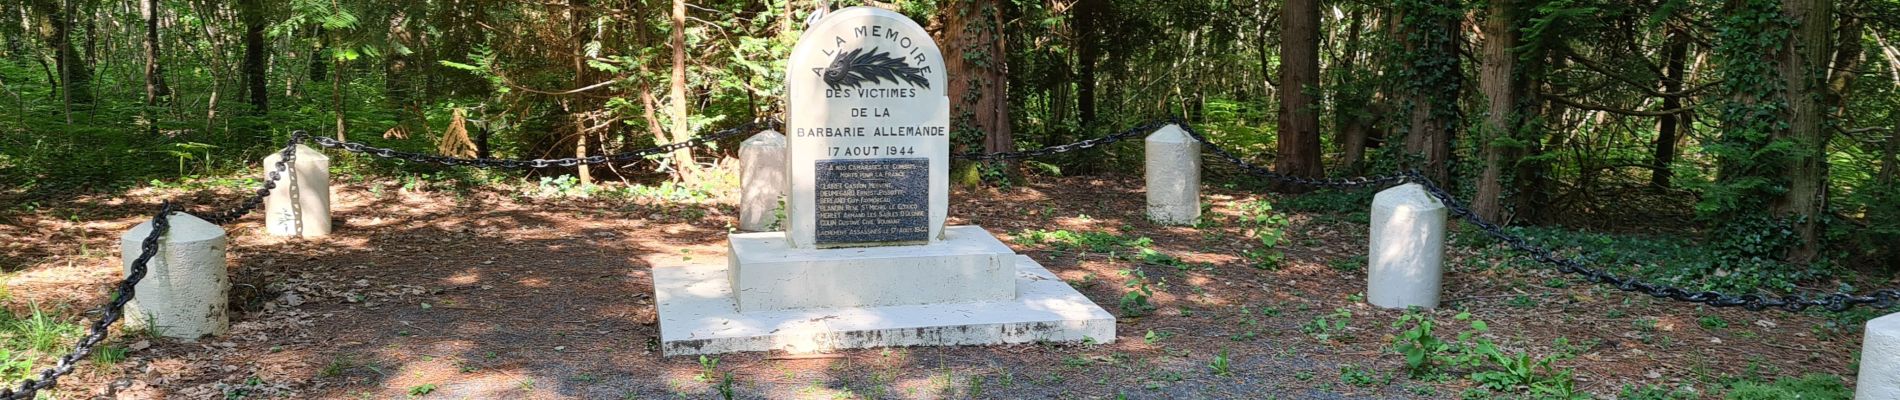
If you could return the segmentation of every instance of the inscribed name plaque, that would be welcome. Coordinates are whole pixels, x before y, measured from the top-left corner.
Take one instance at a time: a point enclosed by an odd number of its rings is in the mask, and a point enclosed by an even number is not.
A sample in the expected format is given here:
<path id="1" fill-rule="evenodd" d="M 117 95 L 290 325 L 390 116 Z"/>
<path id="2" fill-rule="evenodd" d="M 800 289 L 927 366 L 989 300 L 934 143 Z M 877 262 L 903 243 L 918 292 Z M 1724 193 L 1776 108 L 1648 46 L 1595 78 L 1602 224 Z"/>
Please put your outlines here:
<path id="1" fill-rule="evenodd" d="M 791 180 L 787 206 L 787 237 L 794 248 L 824 248 L 931 244 L 941 240 L 948 202 L 949 114 L 944 63 L 937 45 L 922 27 L 900 14 L 876 8 L 854 7 L 831 14 L 805 33 L 794 49 L 788 67 L 788 174 Z"/>
<path id="2" fill-rule="evenodd" d="M 822 246 L 839 243 L 927 243 L 929 232 L 928 200 L 924 197 L 928 190 L 929 159 L 907 159 L 821 160 L 816 165 L 817 232 L 816 243 Z"/>

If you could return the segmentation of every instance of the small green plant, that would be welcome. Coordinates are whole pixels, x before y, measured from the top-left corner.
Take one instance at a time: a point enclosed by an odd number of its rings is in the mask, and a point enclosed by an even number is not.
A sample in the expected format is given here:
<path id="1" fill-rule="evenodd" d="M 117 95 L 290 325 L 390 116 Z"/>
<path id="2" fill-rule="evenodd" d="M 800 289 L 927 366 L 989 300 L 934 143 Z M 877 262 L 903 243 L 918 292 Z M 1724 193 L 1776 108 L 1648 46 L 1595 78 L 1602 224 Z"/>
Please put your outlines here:
<path id="1" fill-rule="evenodd" d="M 427 383 L 410 387 L 407 390 L 408 395 L 412 397 L 420 397 L 432 393 L 437 389 L 437 385 L 432 383 Z"/>
<path id="2" fill-rule="evenodd" d="M 1189 265 L 1170 255 L 1155 250 L 1151 248 L 1144 247 L 1137 250 L 1137 258 L 1140 262 L 1153 265 L 1168 266 L 1176 267 L 1178 269 L 1187 269 Z"/>
<path id="3" fill-rule="evenodd" d="M 1341 382 L 1349 385 L 1363 387 L 1370 387 L 1379 384 L 1380 380 L 1374 377 L 1373 373 L 1369 370 L 1356 364 L 1343 364 L 1340 371 Z"/>
<path id="4" fill-rule="evenodd" d="M 13 351 L 5 348 L 0 348 L 0 378 L 8 382 L 15 382 L 26 378 L 33 373 L 33 361 L 24 354 L 17 354 Z"/>
<path id="5" fill-rule="evenodd" d="M 79 332 L 79 326 L 60 321 L 42 309 L 36 302 L 30 305 L 31 313 L 27 318 L 14 321 L 13 331 L 26 342 L 28 348 L 44 353 L 50 353 L 60 349 L 67 345 L 69 336 L 76 336 Z"/>
<path id="6" fill-rule="evenodd" d="M 1312 321 L 1301 326 L 1303 332 L 1322 342 L 1327 341 L 1343 336 L 1346 332 L 1352 314 L 1351 310 L 1344 308 L 1337 308 L 1334 313 L 1318 316 Z"/>
<path id="7" fill-rule="evenodd" d="M 1724 399 L 1729 400 L 1818 399 L 1848 399 L 1853 397 L 1854 393 L 1848 389 L 1841 377 L 1836 375 L 1815 373 L 1796 378 L 1780 378 L 1771 383 L 1763 383 L 1751 380 L 1734 383 Z"/>
<path id="8" fill-rule="evenodd" d="M 724 374 L 718 383 L 714 387 L 722 399 L 727 400 L 731 400 L 735 398 L 735 379 L 733 374 L 729 372 Z"/>
<path id="9" fill-rule="evenodd" d="M 127 359 L 128 348 L 115 344 L 109 344 L 103 345 L 95 349 L 91 357 L 94 363 L 98 365 L 114 365 Z"/>
<path id="10" fill-rule="evenodd" d="M 1144 342 L 1148 344 L 1155 344 L 1175 335 L 1170 332 L 1157 332 L 1149 329 L 1144 336 Z"/>
<path id="11" fill-rule="evenodd" d="M 1149 298 L 1153 295 L 1153 290 L 1144 271 L 1137 269 L 1125 269 L 1120 271 L 1120 275 L 1130 278 L 1123 286 L 1129 290 L 1121 298 L 1118 306 L 1126 316 L 1141 316 L 1155 309 L 1154 305 L 1149 302 Z"/>
<path id="12" fill-rule="evenodd" d="M 1449 354 L 1452 345 L 1437 338 L 1434 333 L 1435 323 L 1433 318 L 1414 309 L 1401 316 L 1393 325 L 1394 329 L 1408 325 L 1412 326 L 1400 332 L 1395 338 L 1395 347 L 1405 358 L 1406 371 L 1414 378 L 1423 378 L 1433 376 L 1442 376 L 1441 368 L 1450 362 Z"/>
<path id="13" fill-rule="evenodd" d="M 1241 215 L 1239 219 L 1240 224 L 1247 229 L 1248 236 L 1255 238 L 1260 244 L 1259 248 L 1245 250 L 1244 254 L 1251 262 L 1252 266 L 1258 269 L 1271 270 L 1278 269 L 1284 261 L 1284 252 L 1279 248 L 1286 236 L 1285 229 L 1290 223 L 1283 213 L 1275 212 L 1272 203 L 1264 199 L 1258 199 L 1242 203 L 1238 207 Z"/>
<path id="14" fill-rule="evenodd" d="M 1537 303 L 1530 295 L 1520 295 L 1515 296 L 1506 303 L 1509 305 L 1518 308 L 1534 308 Z"/>
<path id="15" fill-rule="evenodd" d="M 1709 315 L 1698 318 L 1698 324 L 1704 329 L 1710 331 L 1715 331 L 1725 329 L 1729 327 L 1729 322 L 1719 316 Z"/>
<path id="16" fill-rule="evenodd" d="M 1231 360 L 1226 350 L 1222 350 L 1208 364 L 1212 373 L 1217 376 L 1232 376 L 1231 365 Z"/>
<path id="17" fill-rule="evenodd" d="M 1360 255 L 1341 259 L 1335 259 L 1328 262 L 1327 266 L 1332 269 L 1341 273 L 1350 274 L 1354 274 L 1363 271 L 1368 262 L 1365 256 Z"/>
<path id="18" fill-rule="evenodd" d="M 719 361 L 719 357 L 709 357 L 705 355 L 701 355 L 698 359 L 698 363 L 700 367 L 700 373 L 694 377 L 696 381 L 703 382 L 712 382 L 717 377 L 717 368 Z"/>

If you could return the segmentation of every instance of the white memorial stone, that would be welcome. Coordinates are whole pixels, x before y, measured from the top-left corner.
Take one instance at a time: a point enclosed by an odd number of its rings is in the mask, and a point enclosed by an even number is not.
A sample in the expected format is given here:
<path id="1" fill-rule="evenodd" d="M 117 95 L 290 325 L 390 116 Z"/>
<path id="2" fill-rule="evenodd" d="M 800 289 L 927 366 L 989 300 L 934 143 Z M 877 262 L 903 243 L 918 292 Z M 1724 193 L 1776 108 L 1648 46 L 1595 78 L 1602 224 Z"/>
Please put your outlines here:
<path id="1" fill-rule="evenodd" d="M 772 231 L 779 218 L 778 212 L 788 181 L 785 171 L 786 138 L 774 130 L 766 130 L 755 135 L 742 142 L 739 149 L 739 156 L 741 164 L 741 193 L 738 228 L 743 231 L 756 232 Z"/>
<path id="2" fill-rule="evenodd" d="M 977 226 L 944 227 L 948 211 L 949 125 L 945 70 L 936 44 L 920 26 L 899 14 L 878 8 L 854 7 L 829 14 L 806 31 L 792 53 L 788 67 L 789 110 L 783 171 L 787 184 L 786 232 L 731 234 L 726 263 L 658 267 L 653 271 L 663 350 L 669 355 L 778 350 L 798 352 L 883 346 L 959 345 L 1092 340 L 1103 343 L 1114 341 L 1115 317 L 1026 257 L 1019 256 L 989 232 Z"/>
<path id="3" fill-rule="evenodd" d="M 1201 144 L 1188 135 L 1178 125 L 1168 124 L 1145 138 L 1145 174 L 1147 206 L 1147 214 L 1150 219 L 1166 224 L 1189 225 L 1197 223 L 1200 213 L 1200 188 Z"/>
<path id="4" fill-rule="evenodd" d="M 948 208 L 949 158 L 949 109 L 944 62 L 936 43 L 918 24 L 899 14 L 876 8 L 853 7 L 830 14 L 804 33 L 788 61 L 788 170 L 791 180 L 786 213 L 791 248 L 822 248 L 935 243 L 940 241 Z"/>
<path id="5" fill-rule="evenodd" d="M 326 236 L 332 232 L 329 172 L 329 158 L 321 152 L 300 144 L 294 150 L 295 157 L 288 174 L 280 179 L 265 201 L 266 233 L 275 236 L 296 236 L 307 238 Z M 263 161 L 266 180 L 282 158 L 282 153 L 274 152 Z"/>
<path id="6" fill-rule="evenodd" d="M 1879 400 L 1900 399 L 1900 312 L 1871 320 L 1866 323 L 1855 395 L 1855 400 Z"/>
<path id="7" fill-rule="evenodd" d="M 1401 309 L 1413 307 L 1434 308 L 1439 304 L 1443 267 L 1444 247 L 1448 212 L 1444 205 L 1430 195 L 1419 184 L 1406 184 L 1383 190 L 1375 195 L 1371 213 L 1367 298 L 1368 302 L 1379 307 Z"/>
<path id="8" fill-rule="evenodd" d="M 222 335 L 228 329 L 227 296 L 229 286 L 226 264 L 226 235 L 222 228 L 186 213 L 178 212 L 168 217 L 169 229 L 160 239 L 156 254 L 148 261 L 146 274 L 135 286 L 135 294 L 125 308 L 126 326 L 132 328 L 152 327 L 156 333 L 168 337 L 191 340 L 208 335 Z M 142 253 L 143 241 L 153 229 L 151 221 L 136 226 L 121 237 L 121 254 L 125 273 L 129 275 L 135 261 Z"/>

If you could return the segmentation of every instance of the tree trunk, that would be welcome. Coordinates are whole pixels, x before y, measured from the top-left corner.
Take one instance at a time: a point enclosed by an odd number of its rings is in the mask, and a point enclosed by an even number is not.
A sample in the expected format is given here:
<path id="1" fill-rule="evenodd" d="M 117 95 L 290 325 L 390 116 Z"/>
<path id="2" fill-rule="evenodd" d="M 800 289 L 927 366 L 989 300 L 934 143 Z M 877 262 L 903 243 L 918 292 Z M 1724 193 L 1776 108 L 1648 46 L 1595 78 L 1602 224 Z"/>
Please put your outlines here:
<path id="1" fill-rule="evenodd" d="M 1101 25 L 1108 12 L 1109 0 L 1078 0 L 1074 7 L 1075 17 L 1074 27 L 1077 38 L 1077 91 L 1076 96 L 1079 124 L 1085 131 L 1095 126 L 1097 115 L 1096 93 L 1097 89 L 1096 65 L 1100 55 L 1100 46 L 1103 41 Z"/>
<path id="2" fill-rule="evenodd" d="M 158 0 L 149 0 L 140 2 L 145 31 L 143 48 L 144 52 L 145 104 L 146 108 L 144 112 L 149 134 L 156 134 L 158 129 L 157 120 L 155 113 L 159 97 L 169 95 L 169 90 L 163 80 L 160 59 L 160 45 L 158 31 L 158 23 L 160 11 Z"/>
<path id="3" fill-rule="evenodd" d="M 574 50 L 571 61 L 574 74 L 575 87 L 585 87 L 589 75 L 585 65 L 585 48 L 591 37 L 588 33 L 587 17 L 580 10 L 587 5 L 584 0 L 572 0 L 567 8 L 569 23 L 574 25 Z M 575 144 L 574 158 L 586 158 L 589 150 L 589 133 L 587 129 L 588 121 L 585 103 L 579 105 L 571 104 L 584 101 L 576 97 L 576 99 L 563 99 L 561 103 L 571 114 Z M 584 163 L 577 166 L 577 175 L 582 185 L 591 185 L 593 181 L 590 166 Z M 675 63 L 680 62 L 680 54 L 677 50 L 681 47 L 676 46 Z M 678 18 L 680 10 L 676 8 L 674 17 Z M 680 27 L 675 24 L 675 31 L 677 36 Z M 676 75 L 681 72 L 676 70 Z"/>
<path id="4" fill-rule="evenodd" d="M 672 29 L 673 64 L 669 97 L 671 98 L 672 130 L 673 142 L 683 142 L 691 139 L 692 135 L 690 128 L 686 93 L 687 71 L 684 34 L 686 9 L 684 0 L 674 0 L 671 17 Z M 698 167 L 692 156 L 690 149 L 681 149 L 674 152 L 673 157 L 681 177 L 689 181 L 698 180 Z"/>
<path id="5" fill-rule="evenodd" d="M 1804 264 L 1814 261 L 1822 247 L 1820 235 L 1825 209 L 1827 180 L 1826 145 L 1830 136 L 1825 123 L 1826 105 L 1823 101 L 1828 62 L 1832 53 L 1830 47 L 1833 16 L 1831 0 L 1783 0 L 1784 13 L 1795 22 L 1794 32 L 1776 63 L 1777 71 L 1785 81 L 1785 97 L 1788 102 L 1788 129 L 1777 130 L 1777 139 L 1790 140 L 1798 146 L 1793 161 L 1783 169 L 1784 178 L 1790 184 L 1787 190 L 1770 204 L 1774 214 L 1792 220 L 1799 242 L 1787 256 L 1787 261 Z"/>
<path id="6" fill-rule="evenodd" d="M 245 84 L 253 110 L 258 115 L 264 115 L 269 113 L 267 61 L 269 42 L 265 39 L 266 18 L 261 0 L 242 0 L 239 9 L 245 24 L 245 52 L 243 66 L 243 72 Z"/>
<path id="7" fill-rule="evenodd" d="M 1361 38 L 1364 25 L 1364 16 L 1361 10 L 1355 8 L 1348 16 L 1347 38 L 1340 56 L 1339 71 L 1335 73 L 1337 92 L 1334 109 L 1339 130 L 1334 142 L 1343 152 L 1336 168 L 1349 174 L 1357 174 L 1364 159 L 1368 132 L 1372 129 L 1369 115 L 1370 91 L 1359 85 L 1364 78 L 1356 76 L 1355 66 L 1362 42 Z"/>
<path id="8" fill-rule="evenodd" d="M 1895 188 L 1896 176 L 1900 176 L 1900 126 L 1893 127 L 1884 142 L 1880 168 L 1875 180 L 1877 187 Z"/>
<path id="9" fill-rule="evenodd" d="M 70 4 L 62 4 L 60 0 L 40 0 L 32 3 L 33 10 L 41 19 L 36 25 L 41 41 L 52 47 L 60 90 L 68 107 L 74 104 L 88 104 L 92 103 L 91 70 L 83 64 L 78 50 L 71 41 Z"/>
<path id="10" fill-rule="evenodd" d="M 1692 114 L 1684 112 L 1663 115 L 1659 117 L 1659 128 L 1652 160 L 1651 185 L 1656 188 L 1670 188 L 1673 174 L 1671 167 L 1677 152 L 1677 147 L 1688 125 L 1687 116 Z M 1689 41 L 1688 35 L 1679 28 L 1672 27 L 1669 31 L 1664 51 L 1666 60 L 1665 73 L 1662 83 L 1664 94 L 1661 105 L 1664 110 L 1676 110 L 1682 108 L 1682 96 L 1678 95 L 1683 89 Z"/>
<path id="11" fill-rule="evenodd" d="M 1423 164 L 1415 166 L 1428 177 L 1447 187 L 1452 186 L 1449 167 L 1459 118 L 1458 102 L 1461 96 L 1463 76 L 1458 55 L 1458 38 L 1462 37 L 1459 27 L 1463 14 L 1456 2 L 1446 1 L 1436 4 L 1414 7 L 1401 11 L 1413 14 L 1402 17 L 1407 66 L 1412 75 L 1406 83 L 1410 110 L 1405 139 L 1406 153 L 1423 158 Z"/>
<path id="12" fill-rule="evenodd" d="M 1279 173 L 1299 177 L 1321 177 L 1324 173 L 1322 164 L 1318 113 L 1314 93 L 1320 89 L 1319 62 L 1319 45 L 1320 13 L 1318 0 L 1290 0 L 1284 4 L 1280 27 L 1281 44 L 1280 49 L 1280 81 L 1284 86 L 1280 93 L 1278 128 L 1278 156 L 1275 161 L 1275 168 Z M 1292 185 L 1278 185 L 1281 191 L 1307 190 L 1311 188 Z"/>
<path id="13" fill-rule="evenodd" d="M 311 32 L 318 39 L 318 45 L 311 54 L 311 60 L 308 66 L 308 77 L 310 82 L 318 82 L 329 79 L 329 66 L 331 62 L 329 56 L 331 52 L 329 35 L 321 25 L 317 24 Z"/>
<path id="14" fill-rule="evenodd" d="M 147 107 L 156 105 L 159 97 L 169 95 L 169 89 L 163 80 L 162 69 L 160 61 L 161 54 L 158 30 L 159 10 L 159 0 L 149 0 L 141 2 L 146 31 L 144 45 L 146 96 Z"/>
<path id="15" fill-rule="evenodd" d="M 1003 23 L 998 0 L 951 0 L 942 10 L 944 32 L 940 35 L 947 72 L 947 90 L 951 107 L 953 152 L 966 152 L 978 146 L 989 153 L 1014 150 L 1007 101 L 1007 81 L 1004 36 L 1000 32 Z M 1004 172 L 1013 177 L 1017 174 L 1016 162 L 1006 163 Z"/>
<path id="16" fill-rule="evenodd" d="M 1487 100 L 1487 112 L 1480 137 L 1485 140 L 1481 143 L 1484 160 L 1482 175 L 1476 183 L 1476 192 L 1472 202 L 1472 211 L 1480 217 L 1494 222 L 1503 223 L 1506 215 L 1507 194 L 1504 190 L 1507 173 L 1515 169 L 1522 156 L 1523 143 L 1517 140 L 1520 116 L 1520 106 L 1525 88 L 1525 75 L 1518 65 L 1519 59 L 1516 49 L 1519 45 L 1518 6 L 1514 0 L 1490 0 L 1483 26 L 1482 63 L 1480 69 L 1480 87 Z"/>

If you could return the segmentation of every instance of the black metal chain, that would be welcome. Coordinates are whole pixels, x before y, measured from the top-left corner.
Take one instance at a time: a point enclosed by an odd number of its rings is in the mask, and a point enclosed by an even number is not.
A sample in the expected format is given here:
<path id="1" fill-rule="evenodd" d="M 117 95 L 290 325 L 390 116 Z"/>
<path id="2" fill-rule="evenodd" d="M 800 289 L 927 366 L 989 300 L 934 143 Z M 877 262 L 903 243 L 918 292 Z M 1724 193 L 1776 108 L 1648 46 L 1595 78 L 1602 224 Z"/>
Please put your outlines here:
<path id="1" fill-rule="evenodd" d="M 104 340 L 111 325 L 122 318 L 125 305 L 134 297 L 137 283 L 145 276 L 149 262 L 157 254 L 160 240 L 170 229 L 170 215 L 179 209 L 167 201 L 151 219 L 152 229 L 141 242 L 141 252 L 133 261 L 125 279 L 119 283 L 109 302 L 105 305 L 100 317 L 92 322 L 85 336 L 77 342 L 72 352 L 59 358 L 55 366 L 42 371 L 37 379 L 27 379 L 16 386 L 0 389 L 0 400 L 34 399 L 37 392 L 55 386 L 59 378 L 70 373 L 79 362 L 91 352 L 93 348 Z"/>
<path id="2" fill-rule="evenodd" d="M 1053 146 L 1033 150 L 990 153 L 972 153 L 958 154 L 955 158 L 988 162 L 993 161 L 1011 160 L 1033 158 L 1088 149 L 1111 144 L 1133 137 L 1152 132 L 1171 123 L 1166 120 L 1159 120 L 1145 124 L 1111 135 L 1081 141 L 1073 143 Z"/>
<path id="3" fill-rule="evenodd" d="M 1711 291 L 1692 291 L 1669 285 L 1641 281 L 1633 277 L 1619 276 L 1604 270 L 1591 268 L 1578 261 L 1560 256 L 1548 249 L 1531 243 L 1523 237 L 1508 233 L 1502 227 L 1483 219 L 1417 170 L 1406 172 L 1406 181 L 1419 184 L 1432 196 L 1444 204 L 1453 216 L 1461 218 L 1516 250 L 1528 254 L 1540 263 L 1556 266 L 1559 272 L 1577 275 L 1588 281 L 1611 286 L 1624 291 L 1641 293 L 1656 297 L 1720 307 L 1741 307 L 1751 311 L 1760 311 L 1772 308 L 1793 312 L 1800 312 L 1812 307 L 1818 307 L 1837 312 L 1864 305 L 1877 309 L 1888 309 L 1900 302 L 1900 289 L 1882 289 L 1867 295 L 1837 293 L 1772 297 L 1754 294 L 1735 295 Z"/>
<path id="4" fill-rule="evenodd" d="M 1175 121 L 1190 137 L 1199 142 L 1219 157 L 1254 175 L 1266 178 L 1274 181 L 1299 185 L 1337 189 L 1351 189 L 1380 186 L 1387 186 L 1403 182 L 1408 178 L 1405 174 L 1397 174 L 1343 178 L 1311 178 L 1281 174 L 1246 161 L 1233 153 L 1214 143 L 1184 121 L 1177 119 Z"/>
<path id="5" fill-rule="evenodd" d="M 218 225 L 226 225 L 233 222 L 250 213 L 268 197 L 271 191 L 275 189 L 278 181 L 289 176 L 291 167 L 295 163 L 296 147 L 309 137 L 307 132 L 299 130 L 294 132 L 286 145 L 280 153 L 280 158 L 269 173 L 259 189 L 254 190 L 253 194 L 244 200 L 236 207 L 220 212 L 206 214 L 205 220 Z"/>
<path id="6" fill-rule="evenodd" d="M 674 143 L 609 155 L 554 159 L 515 160 L 484 158 L 461 158 L 400 151 L 369 146 L 359 143 L 342 141 L 325 137 L 309 137 L 310 141 L 327 148 L 338 148 L 355 153 L 366 154 L 382 158 L 400 159 L 405 161 L 453 166 L 468 166 L 480 168 L 501 168 L 510 169 L 568 167 L 609 163 L 624 163 L 642 159 L 648 156 L 671 152 L 725 139 L 753 131 L 760 126 L 771 126 L 776 123 L 768 120 L 751 122 L 712 134 Z"/>

